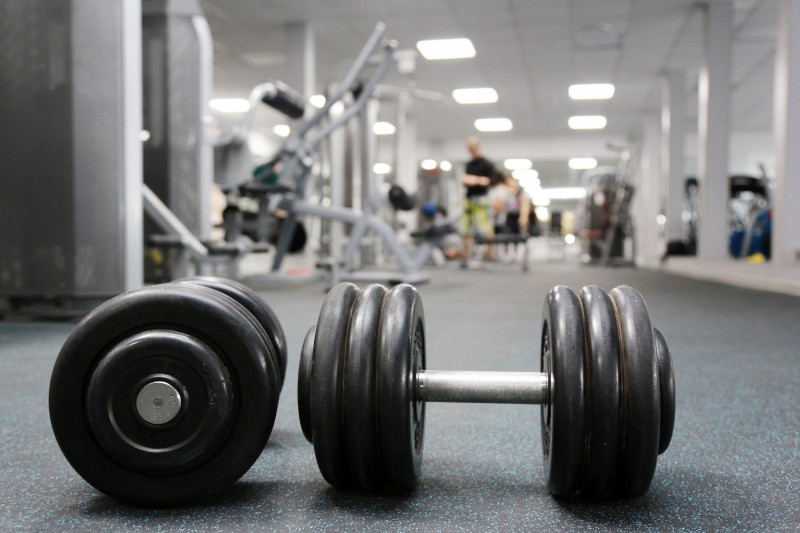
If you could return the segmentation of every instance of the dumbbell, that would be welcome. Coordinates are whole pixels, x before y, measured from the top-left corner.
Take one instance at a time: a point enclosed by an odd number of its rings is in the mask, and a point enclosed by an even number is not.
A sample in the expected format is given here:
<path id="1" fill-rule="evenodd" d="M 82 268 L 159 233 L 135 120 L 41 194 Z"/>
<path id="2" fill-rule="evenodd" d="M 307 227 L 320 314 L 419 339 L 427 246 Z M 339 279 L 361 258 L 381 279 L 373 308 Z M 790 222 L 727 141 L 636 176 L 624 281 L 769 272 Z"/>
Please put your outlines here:
<path id="1" fill-rule="evenodd" d="M 325 480 L 338 489 L 410 491 L 418 482 L 422 460 L 426 402 L 452 402 L 540 404 L 544 466 L 549 492 L 560 497 L 578 496 L 593 499 L 638 497 L 647 490 L 654 475 L 658 455 L 666 450 L 671 439 L 675 410 L 674 377 L 670 353 L 662 334 L 652 327 L 644 300 L 637 290 L 623 285 L 608 292 L 596 286 L 586 286 L 578 294 L 561 285 L 548 292 L 543 311 L 540 372 L 464 372 L 427 370 L 423 305 L 417 291 L 410 285 L 398 285 L 390 290 L 376 284 L 362 290 L 346 282 L 331 289 L 322 307 L 317 324 L 308 331 L 302 346 L 298 386 L 298 405 L 303 434 L 313 445 L 318 466 Z"/>
<path id="2" fill-rule="evenodd" d="M 282 328 L 271 309 L 252 290 L 236 282 L 212 277 L 197 277 L 129 292 L 107 301 L 85 317 L 70 334 L 56 360 L 50 383 L 49 404 L 52 428 L 62 452 L 77 472 L 98 490 L 123 501 L 139 506 L 170 506 L 186 503 L 229 486 L 242 476 L 259 457 L 272 430 L 286 366 L 286 342 Z"/>

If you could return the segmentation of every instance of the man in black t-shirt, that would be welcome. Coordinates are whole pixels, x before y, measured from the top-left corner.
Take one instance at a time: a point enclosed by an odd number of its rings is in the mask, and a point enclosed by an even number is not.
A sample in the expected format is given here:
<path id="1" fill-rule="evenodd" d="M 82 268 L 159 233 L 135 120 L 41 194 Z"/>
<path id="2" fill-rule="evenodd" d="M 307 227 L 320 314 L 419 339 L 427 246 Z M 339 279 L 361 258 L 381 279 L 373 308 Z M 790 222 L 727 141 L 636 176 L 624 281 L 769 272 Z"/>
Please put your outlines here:
<path id="1" fill-rule="evenodd" d="M 495 168 L 493 164 L 482 156 L 478 137 L 471 136 L 467 141 L 467 148 L 472 158 L 467 164 L 462 182 L 466 189 L 466 196 L 464 204 L 464 215 L 462 219 L 462 228 L 464 236 L 464 244 L 463 257 L 464 261 L 469 260 L 470 250 L 475 235 L 479 233 L 484 236 L 493 236 L 493 226 L 489 211 L 489 203 L 487 195 L 491 180 L 495 173 Z M 490 246 L 486 259 L 493 259 L 493 250 Z"/>

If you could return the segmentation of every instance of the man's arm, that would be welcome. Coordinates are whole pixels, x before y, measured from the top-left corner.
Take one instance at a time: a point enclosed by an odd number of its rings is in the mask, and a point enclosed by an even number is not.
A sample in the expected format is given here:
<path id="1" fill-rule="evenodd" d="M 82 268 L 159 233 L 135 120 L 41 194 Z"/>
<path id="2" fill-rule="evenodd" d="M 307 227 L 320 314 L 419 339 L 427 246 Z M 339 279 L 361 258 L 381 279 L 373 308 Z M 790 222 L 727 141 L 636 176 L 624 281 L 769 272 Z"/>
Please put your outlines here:
<path id="1" fill-rule="evenodd" d="M 531 201 L 526 192 L 522 190 L 519 197 L 520 207 L 520 213 L 519 220 L 520 226 L 525 228 L 529 225 L 529 221 L 531 206 Z"/>
<path id="2" fill-rule="evenodd" d="M 462 178 L 462 184 L 466 186 L 476 186 L 474 185 L 482 186 L 486 186 L 490 185 L 490 179 L 485 176 L 481 176 L 470 174 L 464 174 Z"/>

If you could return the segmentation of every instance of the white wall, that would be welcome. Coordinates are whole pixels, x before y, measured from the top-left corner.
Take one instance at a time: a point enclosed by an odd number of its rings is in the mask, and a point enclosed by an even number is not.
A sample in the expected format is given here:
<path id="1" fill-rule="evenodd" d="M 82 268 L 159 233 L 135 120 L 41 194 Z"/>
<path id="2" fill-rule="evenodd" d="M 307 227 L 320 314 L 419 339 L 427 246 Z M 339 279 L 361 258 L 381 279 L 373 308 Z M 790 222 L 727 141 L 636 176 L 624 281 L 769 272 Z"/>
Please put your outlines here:
<path id="1" fill-rule="evenodd" d="M 740 132 L 731 134 L 730 139 L 729 174 L 750 174 L 756 176 L 760 176 L 759 163 L 764 164 L 769 178 L 774 178 L 776 165 L 773 137 L 772 131 L 762 132 Z M 696 133 L 691 133 L 686 135 L 685 153 L 686 175 L 697 175 L 697 163 L 698 142 Z"/>

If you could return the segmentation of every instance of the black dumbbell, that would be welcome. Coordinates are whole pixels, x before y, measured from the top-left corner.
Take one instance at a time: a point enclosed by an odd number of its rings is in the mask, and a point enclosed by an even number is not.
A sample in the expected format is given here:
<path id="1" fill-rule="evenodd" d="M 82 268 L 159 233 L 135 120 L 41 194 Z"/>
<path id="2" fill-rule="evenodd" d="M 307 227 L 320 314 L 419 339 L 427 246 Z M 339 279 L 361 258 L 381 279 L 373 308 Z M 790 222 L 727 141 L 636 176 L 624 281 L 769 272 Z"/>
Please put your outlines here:
<path id="1" fill-rule="evenodd" d="M 49 401 L 51 422 L 56 439 L 68 461 L 82 477 L 100 491 L 129 503 L 145 506 L 167 506 L 183 504 L 221 489 L 238 480 L 259 457 L 272 431 L 286 364 L 286 344 L 282 328 L 269 307 L 251 290 L 237 282 L 203 276 L 129 292 L 109 300 L 87 315 L 69 336 L 57 358 L 51 379 Z"/>
<path id="2" fill-rule="evenodd" d="M 362 291 L 352 284 L 340 284 L 329 292 L 316 325 L 306 335 L 301 354 L 298 390 L 299 414 L 304 435 L 313 445 L 321 474 L 332 486 L 343 489 L 408 491 L 417 484 L 422 460 L 426 401 L 541 404 L 544 466 L 550 492 L 563 498 L 578 495 L 589 498 L 636 497 L 647 491 L 654 474 L 658 455 L 667 449 L 671 438 L 675 414 L 674 381 L 670 352 L 661 333 L 652 327 L 644 301 L 637 290 L 622 285 L 607 293 L 597 286 L 584 287 L 578 294 L 563 285 L 550 290 L 544 306 L 541 348 L 541 372 L 458 372 L 426 370 L 424 313 L 420 296 L 411 285 L 399 285 L 390 290 L 373 284 Z"/>

